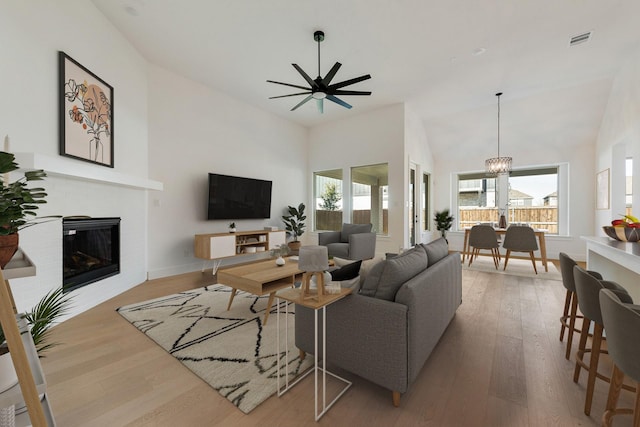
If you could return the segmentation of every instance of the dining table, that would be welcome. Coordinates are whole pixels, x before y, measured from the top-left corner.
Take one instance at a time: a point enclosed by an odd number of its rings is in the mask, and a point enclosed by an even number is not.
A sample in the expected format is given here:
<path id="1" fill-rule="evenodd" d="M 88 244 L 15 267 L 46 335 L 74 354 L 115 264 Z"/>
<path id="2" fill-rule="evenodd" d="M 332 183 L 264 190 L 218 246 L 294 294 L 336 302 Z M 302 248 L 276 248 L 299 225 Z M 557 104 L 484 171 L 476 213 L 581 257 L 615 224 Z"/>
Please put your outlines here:
<path id="1" fill-rule="evenodd" d="M 546 251 L 546 246 L 545 235 L 548 230 L 544 229 L 533 229 L 535 235 L 538 240 L 539 246 L 540 257 L 535 257 L 536 261 L 541 261 L 543 266 L 544 266 L 545 272 L 548 272 L 548 267 Z M 464 239 L 462 257 L 462 263 L 464 263 L 467 255 L 471 255 L 469 247 L 469 235 L 472 228 L 464 228 Z M 507 229 L 505 228 L 494 228 L 494 229 L 498 235 L 502 236 L 506 233 Z"/>

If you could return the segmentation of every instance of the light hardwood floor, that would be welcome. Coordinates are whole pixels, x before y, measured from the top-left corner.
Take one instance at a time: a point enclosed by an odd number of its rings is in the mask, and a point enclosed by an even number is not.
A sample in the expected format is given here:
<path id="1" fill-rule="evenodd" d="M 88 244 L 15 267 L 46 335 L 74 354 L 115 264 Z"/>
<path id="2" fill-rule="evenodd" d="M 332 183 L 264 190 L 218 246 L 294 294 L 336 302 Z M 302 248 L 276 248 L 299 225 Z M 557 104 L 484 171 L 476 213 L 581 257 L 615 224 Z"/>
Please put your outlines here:
<path id="1" fill-rule="evenodd" d="M 417 380 L 402 398 L 399 409 L 392 406 L 390 392 L 348 373 L 341 373 L 354 381 L 354 385 L 317 424 L 313 419 L 313 379 L 306 380 L 282 397 L 273 396 L 248 415 L 244 414 L 117 314 L 114 310 L 120 306 L 203 286 L 211 282 L 211 274 L 194 273 L 146 282 L 53 328 L 53 339 L 64 343 L 50 351 L 42 361 L 48 384 L 49 396 L 58 426 L 311 426 L 316 425 L 351 426 L 597 426 L 605 404 L 607 385 L 598 380 L 591 418 L 583 414 L 586 374 L 582 374 L 579 384 L 572 383 L 573 362 L 564 360 L 565 344 L 559 341 L 559 323 L 565 292 L 561 282 L 512 276 L 463 271 L 463 303 Z M 619 417 L 614 426 L 632 425 L 629 417 Z M 623 391 L 622 403 L 631 404 L 631 394 Z"/>

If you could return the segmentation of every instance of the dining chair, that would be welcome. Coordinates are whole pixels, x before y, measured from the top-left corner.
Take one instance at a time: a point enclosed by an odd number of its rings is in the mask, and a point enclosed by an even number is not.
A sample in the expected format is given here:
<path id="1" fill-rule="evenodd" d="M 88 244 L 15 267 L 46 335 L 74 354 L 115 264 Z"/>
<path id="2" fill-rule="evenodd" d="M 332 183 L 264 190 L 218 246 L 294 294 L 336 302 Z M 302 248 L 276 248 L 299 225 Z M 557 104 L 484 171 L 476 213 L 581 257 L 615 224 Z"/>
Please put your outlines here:
<path id="1" fill-rule="evenodd" d="M 519 252 L 528 252 L 530 256 L 533 265 L 534 271 L 537 275 L 537 270 L 535 260 L 534 251 L 538 250 L 538 246 L 535 234 L 532 228 L 528 226 L 522 226 L 510 225 L 506 230 L 503 244 L 503 248 L 506 249 L 505 261 L 503 270 L 506 270 L 507 264 L 512 251 Z"/>
<path id="2" fill-rule="evenodd" d="M 476 225 L 471 228 L 469 236 L 469 245 L 471 249 L 472 247 L 468 266 L 471 266 L 472 262 L 479 254 L 480 250 L 490 250 L 491 252 L 495 267 L 498 269 L 501 257 L 500 258 L 499 249 L 498 237 L 493 227 L 489 225 Z"/>
<path id="3" fill-rule="evenodd" d="M 618 408 L 617 405 L 622 383 L 625 375 L 640 383 L 640 306 L 623 303 L 615 292 L 605 289 L 600 291 L 599 298 L 602 314 L 602 319 L 607 332 L 607 341 L 609 354 L 614 363 L 613 369 L 605 411 L 602 418 L 603 426 L 610 426 L 613 415 L 626 414 L 633 414 L 633 427 L 640 427 L 640 387 L 636 386 L 636 390 L 634 408 Z"/>

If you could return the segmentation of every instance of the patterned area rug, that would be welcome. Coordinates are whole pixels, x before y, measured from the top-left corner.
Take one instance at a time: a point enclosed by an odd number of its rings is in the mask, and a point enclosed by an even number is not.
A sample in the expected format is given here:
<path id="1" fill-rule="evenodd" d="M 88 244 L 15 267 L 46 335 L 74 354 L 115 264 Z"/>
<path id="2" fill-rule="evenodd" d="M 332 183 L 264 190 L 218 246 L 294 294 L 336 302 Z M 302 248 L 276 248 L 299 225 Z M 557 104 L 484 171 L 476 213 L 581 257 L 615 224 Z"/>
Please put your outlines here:
<path id="1" fill-rule="evenodd" d="M 468 266 L 469 260 L 468 255 L 463 266 L 463 270 L 478 271 L 501 274 L 507 274 L 526 277 L 531 277 L 550 280 L 562 280 L 561 274 L 556 268 L 554 264 L 548 261 L 548 271 L 546 273 L 541 261 L 536 261 L 537 275 L 535 274 L 531 260 L 527 259 L 518 259 L 510 258 L 505 272 L 503 271 L 505 258 L 503 254 L 498 270 L 494 267 L 492 256 L 483 256 L 481 255 L 474 260 L 470 267 Z"/>
<path id="2" fill-rule="evenodd" d="M 284 363 L 284 311 L 289 319 L 289 370 L 292 378 L 313 365 L 313 358 L 308 356 L 301 362 L 294 342 L 293 323 L 294 305 L 286 305 L 281 301 L 280 315 L 282 352 L 276 353 L 276 329 L 277 323 L 275 303 L 267 325 L 262 324 L 268 296 L 260 297 L 239 291 L 235 297 L 230 311 L 226 310 L 231 288 L 221 285 L 212 285 L 204 288 L 172 295 L 118 308 L 120 314 L 236 406 L 244 413 L 248 413 L 277 391 L 277 357 Z"/>

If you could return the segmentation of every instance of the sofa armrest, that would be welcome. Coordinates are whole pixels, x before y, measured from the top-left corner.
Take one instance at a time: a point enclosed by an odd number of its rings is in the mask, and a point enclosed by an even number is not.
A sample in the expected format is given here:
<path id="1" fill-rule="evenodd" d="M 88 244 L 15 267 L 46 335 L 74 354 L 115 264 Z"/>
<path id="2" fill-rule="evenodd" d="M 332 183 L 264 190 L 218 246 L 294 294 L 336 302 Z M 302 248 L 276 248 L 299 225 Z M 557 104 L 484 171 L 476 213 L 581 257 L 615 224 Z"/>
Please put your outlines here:
<path id="1" fill-rule="evenodd" d="M 414 381 L 452 319 L 461 303 L 462 293 L 462 272 L 460 254 L 456 252 L 448 255 L 405 283 L 398 291 L 395 298 L 396 302 L 408 306 L 408 340 L 409 344 L 408 361 L 408 371 L 409 384 Z"/>
<path id="2" fill-rule="evenodd" d="M 374 258 L 375 254 L 376 240 L 376 234 L 372 232 L 370 233 L 363 233 L 353 234 L 349 236 L 349 258 L 353 260 L 362 260 Z"/>
<path id="3" fill-rule="evenodd" d="M 338 301 L 327 307 L 327 360 L 329 364 L 338 366 L 390 390 L 403 393 L 408 389 L 407 374 L 407 307 L 394 302 L 353 294 Z M 296 304 L 295 323 L 295 332 L 296 346 L 307 353 L 314 354 L 314 311 Z M 319 313 L 318 330 L 321 335 L 322 324 L 321 319 L 322 313 Z"/>
<path id="4" fill-rule="evenodd" d="M 339 231 L 327 231 L 329 232 L 324 232 L 318 233 L 318 244 L 322 246 L 326 246 L 327 244 L 334 243 L 338 243 L 340 242 L 341 232 Z"/>

